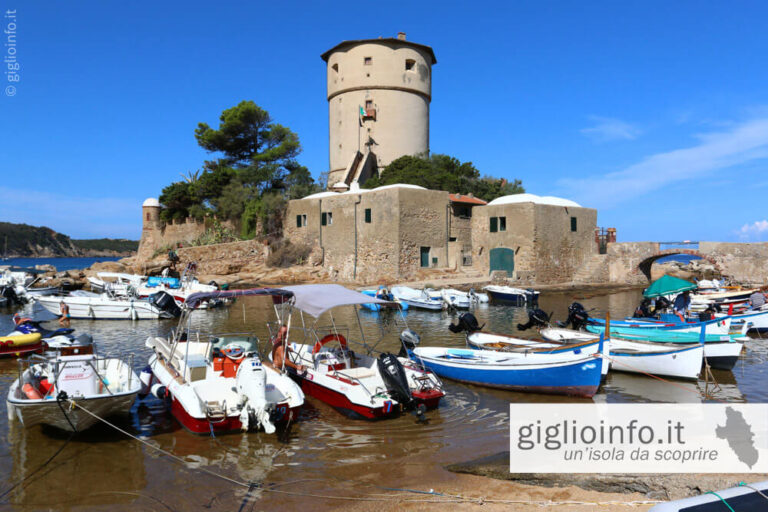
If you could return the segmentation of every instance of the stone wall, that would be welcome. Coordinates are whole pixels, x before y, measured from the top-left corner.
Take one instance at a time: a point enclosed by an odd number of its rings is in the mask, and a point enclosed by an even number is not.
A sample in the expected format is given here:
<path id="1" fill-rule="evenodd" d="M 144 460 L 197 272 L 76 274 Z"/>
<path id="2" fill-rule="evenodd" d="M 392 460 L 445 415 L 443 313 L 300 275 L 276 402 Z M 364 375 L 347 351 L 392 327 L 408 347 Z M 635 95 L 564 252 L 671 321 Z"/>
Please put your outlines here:
<path id="1" fill-rule="evenodd" d="M 421 262 L 421 247 L 428 248 L 429 252 L 428 268 L 442 268 L 447 266 L 448 260 L 448 227 L 449 205 L 448 192 L 429 190 L 417 190 L 406 188 L 398 188 L 399 218 L 399 274 L 404 277 L 414 276 L 422 269 Z"/>
<path id="2" fill-rule="evenodd" d="M 713 242 L 699 242 L 699 253 L 711 259 L 719 268 L 722 273 L 733 280 L 744 283 L 763 284 L 768 283 L 768 243 L 735 243 Z"/>
<path id="3" fill-rule="evenodd" d="M 536 204 L 534 208 L 534 235 L 535 273 L 533 277 L 536 283 L 544 284 L 563 283 L 572 281 L 578 270 L 584 266 L 597 251 L 594 235 L 597 218 L 597 211 L 593 209 Z M 572 228 L 572 219 L 576 219 L 575 232 Z"/>
<path id="4" fill-rule="evenodd" d="M 609 243 L 607 246 L 607 258 L 606 263 L 608 267 L 607 275 L 610 283 L 633 285 L 638 285 L 647 284 L 648 280 L 641 271 L 639 265 L 647 258 L 659 252 L 659 243 L 655 242 L 623 242 L 619 243 Z"/>
<path id="5" fill-rule="evenodd" d="M 164 223 L 160 221 L 144 223 L 138 254 L 138 260 L 150 260 L 157 250 L 172 246 L 176 246 L 180 243 L 185 246 L 202 235 L 207 229 L 213 226 L 213 220 L 199 221 L 191 217 L 186 219 L 174 221 L 170 223 Z M 219 222 L 222 226 L 238 235 L 240 229 L 239 224 L 227 220 Z"/>
<path id="6" fill-rule="evenodd" d="M 534 203 L 517 203 L 504 205 L 488 205 L 474 208 L 472 218 L 473 267 L 487 274 L 490 272 L 490 253 L 492 249 L 503 247 L 515 251 L 514 262 L 515 267 L 513 275 L 508 276 L 510 280 L 529 279 L 536 268 L 536 257 L 534 247 Z M 504 217 L 506 221 L 506 231 L 490 232 L 490 217 Z"/>

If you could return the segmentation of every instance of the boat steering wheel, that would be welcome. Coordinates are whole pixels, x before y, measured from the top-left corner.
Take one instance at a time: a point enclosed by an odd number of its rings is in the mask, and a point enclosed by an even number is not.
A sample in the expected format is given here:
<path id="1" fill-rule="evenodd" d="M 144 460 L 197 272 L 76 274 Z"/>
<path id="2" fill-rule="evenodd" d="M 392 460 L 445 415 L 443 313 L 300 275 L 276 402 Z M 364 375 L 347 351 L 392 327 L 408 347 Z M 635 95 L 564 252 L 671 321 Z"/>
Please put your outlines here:
<path id="1" fill-rule="evenodd" d="M 232 342 L 224 346 L 221 351 L 226 357 L 234 361 L 240 360 L 244 358 L 246 353 L 246 348 L 241 344 L 236 342 Z"/>

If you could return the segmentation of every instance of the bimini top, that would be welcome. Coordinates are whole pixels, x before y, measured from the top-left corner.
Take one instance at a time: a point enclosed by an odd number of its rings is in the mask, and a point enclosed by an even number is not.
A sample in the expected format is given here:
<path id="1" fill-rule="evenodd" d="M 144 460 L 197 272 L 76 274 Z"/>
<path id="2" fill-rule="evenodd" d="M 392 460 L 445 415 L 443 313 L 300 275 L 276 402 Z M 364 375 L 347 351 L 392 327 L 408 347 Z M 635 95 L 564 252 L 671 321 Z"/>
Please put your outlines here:
<path id="1" fill-rule="evenodd" d="M 201 292 L 195 293 L 189 296 L 185 303 L 188 308 L 193 309 L 202 302 L 208 299 L 223 298 L 229 298 L 245 296 L 265 296 L 282 297 L 284 300 L 290 298 L 293 294 L 285 289 L 275 288 L 251 288 L 253 289 L 224 290 L 209 292 Z"/>
<path id="2" fill-rule="evenodd" d="M 294 307 L 316 318 L 331 309 L 339 306 L 365 304 L 391 304 L 389 302 L 348 289 L 336 284 L 312 284 L 308 285 L 287 286 L 282 289 L 292 293 L 294 297 Z"/>
<path id="3" fill-rule="evenodd" d="M 582 207 L 581 205 L 573 201 L 567 199 L 551 196 L 539 196 L 534 194 L 525 193 L 503 196 L 495 199 L 488 203 L 489 206 L 497 205 L 521 203 L 531 203 L 548 205 L 571 207 Z"/>

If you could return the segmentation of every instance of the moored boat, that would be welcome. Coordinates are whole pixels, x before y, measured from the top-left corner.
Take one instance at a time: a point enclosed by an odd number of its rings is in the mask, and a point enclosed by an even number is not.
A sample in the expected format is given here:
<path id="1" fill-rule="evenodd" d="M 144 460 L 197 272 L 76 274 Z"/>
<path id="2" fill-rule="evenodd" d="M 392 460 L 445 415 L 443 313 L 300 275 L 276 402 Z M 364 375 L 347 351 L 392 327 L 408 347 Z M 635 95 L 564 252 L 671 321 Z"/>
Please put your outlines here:
<path id="1" fill-rule="evenodd" d="M 17 419 L 26 427 L 43 424 L 71 431 L 81 431 L 95 424 L 99 419 L 119 414 L 127 415 L 141 387 L 140 380 L 131 367 L 131 362 L 118 358 L 97 357 L 90 335 L 49 343 L 45 355 L 33 355 L 25 360 L 20 360 L 19 378 L 8 388 L 7 403 L 9 420 Z M 70 401 L 76 402 L 77 407 L 70 405 Z"/>
<path id="2" fill-rule="evenodd" d="M 537 304 L 540 292 L 530 289 L 525 289 L 507 286 L 489 285 L 483 288 L 492 302 L 523 304 Z"/>
<path id="3" fill-rule="evenodd" d="M 524 392 L 544 393 L 583 397 L 591 397 L 596 393 L 601 381 L 601 363 L 594 355 L 572 354 L 539 354 L 530 352 L 523 357 L 502 352 L 483 350 L 459 349 L 440 347 L 418 347 L 412 350 L 412 358 L 442 377 L 466 383 Z"/>
<path id="4" fill-rule="evenodd" d="M 300 373 L 294 368 L 288 368 L 288 372 L 299 383 L 306 394 L 322 401 L 349 417 L 373 420 L 395 416 L 404 411 L 412 411 L 421 416 L 427 410 L 437 407 L 444 394 L 440 380 L 431 372 L 408 358 L 406 349 L 419 343 L 419 335 L 407 329 L 401 333 L 400 340 L 403 345 L 400 354 L 382 353 L 377 357 L 372 356 L 373 350 L 354 351 L 350 344 L 357 343 L 366 348 L 362 341 L 348 339 L 335 327 L 329 331 L 317 327 L 317 320 L 326 312 L 341 306 L 354 306 L 373 303 L 383 305 L 384 301 L 332 284 L 289 286 L 283 288 L 293 293 L 292 308 L 317 319 L 314 324 L 307 328 L 289 327 L 284 343 L 293 364 L 305 367 L 305 372 Z M 364 340 L 362 331 L 359 340 Z"/>
<path id="5" fill-rule="evenodd" d="M 189 296 L 179 322 L 179 327 L 171 338 L 149 337 L 145 345 L 152 350 L 147 370 L 141 374 L 147 388 L 154 395 L 167 401 L 172 414 L 190 433 L 209 434 L 263 429 L 267 433 L 275 432 L 276 426 L 293 421 L 304 401 L 304 394 L 289 376 L 263 364 L 258 354 L 258 338 L 251 336 L 202 336 L 198 333 L 190 333 L 188 324 L 191 311 L 200 303 L 213 299 L 230 299 L 235 297 L 258 296 L 289 298 L 293 295 L 285 290 L 267 288 L 200 293 Z"/>
<path id="6" fill-rule="evenodd" d="M 34 297 L 41 306 L 54 315 L 60 315 L 60 303 L 64 303 L 69 307 L 70 317 L 74 319 L 111 320 L 135 320 L 179 317 L 180 312 L 179 307 L 171 296 L 163 292 L 159 292 L 147 300 L 115 297 L 105 294 L 96 294 L 80 291 L 78 295 Z"/>
<path id="7" fill-rule="evenodd" d="M 401 302 L 405 303 L 414 308 L 427 310 L 438 311 L 443 309 L 443 301 L 441 297 L 431 297 L 423 290 L 419 290 L 404 286 L 396 286 L 391 289 L 393 296 Z"/>

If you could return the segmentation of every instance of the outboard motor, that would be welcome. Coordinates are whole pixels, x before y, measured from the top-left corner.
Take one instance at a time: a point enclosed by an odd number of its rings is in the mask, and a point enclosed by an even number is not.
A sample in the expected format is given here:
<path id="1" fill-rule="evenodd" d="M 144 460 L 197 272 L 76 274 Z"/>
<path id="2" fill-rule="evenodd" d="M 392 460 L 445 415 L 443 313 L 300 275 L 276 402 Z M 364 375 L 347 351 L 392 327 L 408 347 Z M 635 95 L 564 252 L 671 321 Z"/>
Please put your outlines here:
<path id="1" fill-rule="evenodd" d="M 251 419 L 255 420 L 257 424 L 262 426 L 267 434 L 275 433 L 275 427 L 270 418 L 270 412 L 266 398 L 267 376 L 260 360 L 256 357 L 248 357 L 242 361 L 238 367 L 236 378 L 237 391 L 241 398 L 241 411 L 240 418 L 242 430 L 247 432 Z"/>
<path id="2" fill-rule="evenodd" d="M 456 333 L 463 332 L 470 333 L 482 330 L 484 326 L 480 326 L 475 316 L 471 313 L 464 313 L 459 316 L 456 324 L 449 325 L 449 331 Z"/>
<path id="3" fill-rule="evenodd" d="M 151 303 L 171 317 L 176 318 L 181 316 L 182 311 L 173 296 L 164 291 L 160 291 L 151 296 Z"/>
<path id="4" fill-rule="evenodd" d="M 379 357 L 377 361 L 378 368 L 390 396 L 399 402 L 405 409 L 414 410 L 420 418 L 424 413 L 426 408 L 423 404 L 417 405 L 411 393 L 403 366 L 394 354 L 388 353 L 382 353 Z"/>
<path id="5" fill-rule="evenodd" d="M 571 325 L 571 328 L 575 330 L 581 330 L 587 325 L 589 316 L 583 305 L 577 302 L 573 302 L 568 309 L 569 314 L 567 320 L 564 322 L 558 322 L 559 327 L 565 328 Z"/>
<path id="6" fill-rule="evenodd" d="M 528 315 L 529 321 L 525 324 L 517 324 L 517 330 L 524 331 L 533 327 L 537 327 L 537 328 L 546 326 L 549 322 L 551 315 L 547 315 L 543 310 L 536 308 L 528 311 Z"/>
<path id="7" fill-rule="evenodd" d="M 404 329 L 401 333 L 399 338 L 401 342 L 401 347 L 398 356 L 409 358 L 409 351 L 412 351 L 415 347 L 419 345 L 421 340 L 420 335 L 414 331 L 410 329 Z"/>
<path id="8" fill-rule="evenodd" d="M 8 300 L 8 305 L 20 305 L 25 302 L 19 297 L 14 288 L 14 286 L 6 286 L 2 288 L 2 296 Z"/>

